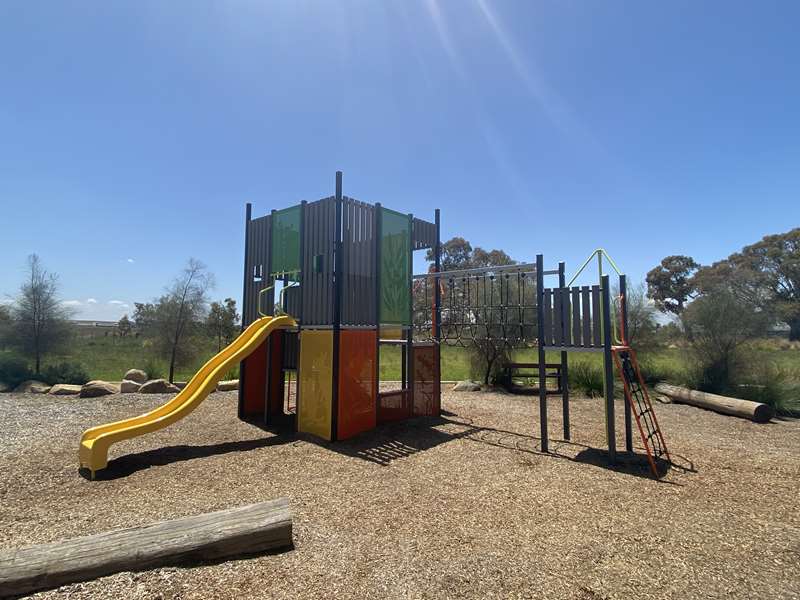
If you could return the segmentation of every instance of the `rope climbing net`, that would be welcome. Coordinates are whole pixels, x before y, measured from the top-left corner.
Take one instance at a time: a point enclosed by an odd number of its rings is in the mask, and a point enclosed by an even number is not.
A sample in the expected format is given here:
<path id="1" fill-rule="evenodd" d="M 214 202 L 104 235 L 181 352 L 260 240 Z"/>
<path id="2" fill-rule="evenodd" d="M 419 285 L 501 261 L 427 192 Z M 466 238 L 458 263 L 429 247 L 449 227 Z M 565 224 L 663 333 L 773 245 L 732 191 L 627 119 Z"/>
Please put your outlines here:
<path id="1" fill-rule="evenodd" d="M 535 345 L 537 332 L 536 289 L 536 267 L 532 264 L 511 265 L 449 271 L 414 276 L 413 295 L 413 324 L 416 339 L 431 340 L 435 339 L 435 295 L 438 287 L 441 310 L 440 343 L 464 347 L 485 343 L 512 348 L 523 348 Z"/>

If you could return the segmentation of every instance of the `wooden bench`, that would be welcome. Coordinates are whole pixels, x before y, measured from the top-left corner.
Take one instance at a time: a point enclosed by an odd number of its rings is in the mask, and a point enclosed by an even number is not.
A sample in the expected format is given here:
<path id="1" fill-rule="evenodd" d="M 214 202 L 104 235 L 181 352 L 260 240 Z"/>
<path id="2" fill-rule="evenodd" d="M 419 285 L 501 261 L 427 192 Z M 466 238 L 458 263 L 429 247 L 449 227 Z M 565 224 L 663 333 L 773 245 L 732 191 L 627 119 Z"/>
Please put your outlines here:
<path id="1" fill-rule="evenodd" d="M 511 388 L 513 386 L 513 378 L 539 379 L 539 363 L 507 363 L 504 367 L 504 372 L 505 378 Z M 561 363 L 545 363 L 545 379 L 555 380 L 556 384 L 556 389 L 547 389 L 547 394 L 561 394 L 563 389 L 563 384 L 561 367 Z"/>

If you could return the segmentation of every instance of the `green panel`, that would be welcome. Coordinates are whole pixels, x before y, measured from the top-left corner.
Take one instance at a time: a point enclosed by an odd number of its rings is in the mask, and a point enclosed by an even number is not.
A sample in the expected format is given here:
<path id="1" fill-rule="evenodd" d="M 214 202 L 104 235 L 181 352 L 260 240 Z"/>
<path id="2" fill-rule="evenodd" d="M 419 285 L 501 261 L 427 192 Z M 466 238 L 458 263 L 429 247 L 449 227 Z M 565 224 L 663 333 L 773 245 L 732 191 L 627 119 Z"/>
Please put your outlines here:
<path id="1" fill-rule="evenodd" d="M 272 227 L 272 252 L 270 273 L 284 273 L 294 271 L 295 273 L 288 276 L 288 280 L 299 281 L 297 273 L 300 269 L 300 235 L 301 205 L 293 207 L 275 212 L 273 216 Z"/>
<path id="2" fill-rule="evenodd" d="M 380 290 L 381 294 L 380 311 L 380 322 L 386 324 L 395 324 L 410 325 L 411 316 L 410 295 L 411 278 L 410 265 L 411 241 L 411 220 L 408 216 L 382 207 L 381 240 Z"/>

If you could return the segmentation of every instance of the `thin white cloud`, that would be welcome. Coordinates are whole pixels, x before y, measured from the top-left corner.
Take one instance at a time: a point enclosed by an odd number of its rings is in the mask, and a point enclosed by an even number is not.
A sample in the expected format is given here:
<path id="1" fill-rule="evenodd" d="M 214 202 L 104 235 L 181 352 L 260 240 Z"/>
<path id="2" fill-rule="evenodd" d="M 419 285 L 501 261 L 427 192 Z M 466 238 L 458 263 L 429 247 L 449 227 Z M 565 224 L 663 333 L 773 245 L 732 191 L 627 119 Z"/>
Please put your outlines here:
<path id="1" fill-rule="evenodd" d="M 135 259 L 134 259 L 130 257 L 128 259 L 127 257 L 127 262 L 133 264 L 131 263 L 135 263 Z"/>
<path id="2" fill-rule="evenodd" d="M 108 302 L 108 304 L 113 305 L 115 305 L 123 307 L 128 307 L 128 304 L 122 301 L 118 300 L 112 300 Z"/>
<path id="3" fill-rule="evenodd" d="M 62 301 L 62 305 L 67 306 L 81 306 L 82 302 L 78 300 L 65 300 L 67 301 Z"/>
<path id="4" fill-rule="evenodd" d="M 89 298 L 86 300 L 87 304 L 97 304 L 98 301 L 94 298 Z"/>

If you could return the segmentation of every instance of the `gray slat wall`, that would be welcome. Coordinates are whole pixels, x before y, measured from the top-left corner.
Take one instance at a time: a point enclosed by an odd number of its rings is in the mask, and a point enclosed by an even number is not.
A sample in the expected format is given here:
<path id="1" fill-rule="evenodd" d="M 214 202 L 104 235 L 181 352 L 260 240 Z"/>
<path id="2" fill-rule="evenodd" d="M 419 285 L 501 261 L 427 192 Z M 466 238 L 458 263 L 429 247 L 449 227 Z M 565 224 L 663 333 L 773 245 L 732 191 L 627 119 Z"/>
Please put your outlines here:
<path id="1" fill-rule="evenodd" d="M 436 228 L 435 224 L 417 218 L 413 218 L 412 227 L 412 246 L 413 250 L 425 249 L 434 247 L 436 243 Z"/>
<path id="2" fill-rule="evenodd" d="M 375 246 L 377 242 L 374 229 L 375 207 L 366 203 L 344 196 L 342 221 L 343 237 L 343 269 L 342 306 L 341 321 L 342 325 L 375 325 L 377 316 L 375 287 L 377 283 L 375 259 Z"/>
<path id="3" fill-rule="evenodd" d="M 333 321 L 333 303 L 334 289 L 333 280 L 335 232 L 335 213 L 336 201 L 333 196 L 305 204 L 303 244 L 302 284 L 303 286 L 301 320 L 303 326 L 324 325 L 331 325 Z M 322 256 L 322 272 L 314 272 L 314 258 L 317 254 Z"/>
<path id="4" fill-rule="evenodd" d="M 270 226 L 271 216 L 267 215 L 262 217 L 251 220 L 248 225 L 246 255 L 247 259 L 246 263 L 245 292 L 242 310 L 243 325 L 246 327 L 259 317 L 257 305 L 259 292 L 269 285 L 268 266 L 270 243 Z M 271 292 L 266 294 L 263 300 L 263 309 L 271 314 L 275 296 Z"/>
<path id="5" fill-rule="evenodd" d="M 602 349 L 600 297 L 602 291 L 599 285 L 568 288 L 548 288 L 543 291 L 544 317 L 544 346 Z"/>

